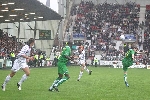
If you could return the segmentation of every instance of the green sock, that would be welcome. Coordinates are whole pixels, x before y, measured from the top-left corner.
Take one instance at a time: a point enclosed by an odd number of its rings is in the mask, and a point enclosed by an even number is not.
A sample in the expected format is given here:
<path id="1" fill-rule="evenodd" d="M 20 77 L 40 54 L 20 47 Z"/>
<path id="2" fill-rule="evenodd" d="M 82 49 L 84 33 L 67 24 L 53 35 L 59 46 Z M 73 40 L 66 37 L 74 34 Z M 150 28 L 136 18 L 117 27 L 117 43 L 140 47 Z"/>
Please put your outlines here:
<path id="1" fill-rule="evenodd" d="M 61 79 L 53 86 L 57 86 L 57 87 L 64 82 L 69 79 L 69 77 L 65 77 Z"/>
<path id="2" fill-rule="evenodd" d="M 124 74 L 124 81 L 127 82 L 127 74 Z"/>

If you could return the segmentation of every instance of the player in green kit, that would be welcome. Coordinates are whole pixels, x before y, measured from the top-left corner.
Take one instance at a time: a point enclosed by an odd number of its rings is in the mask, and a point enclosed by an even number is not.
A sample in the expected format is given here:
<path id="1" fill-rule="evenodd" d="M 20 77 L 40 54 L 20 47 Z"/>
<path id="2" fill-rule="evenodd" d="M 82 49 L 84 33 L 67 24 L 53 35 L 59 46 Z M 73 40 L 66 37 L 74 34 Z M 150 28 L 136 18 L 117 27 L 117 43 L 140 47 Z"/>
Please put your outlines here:
<path id="1" fill-rule="evenodd" d="M 57 65 L 58 69 L 58 78 L 56 78 L 56 79 L 51 86 L 50 85 L 49 91 L 53 91 L 54 89 L 59 92 L 58 90 L 58 86 L 63 83 L 70 78 L 69 75 L 67 66 L 66 66 L 69 60 L 73 60 L 72 59 L 71 55 L 70 57 L 71 53 L 71 49 L 69 45 L 71 44 L 69 41 L 63 49 L 60 57 L 59 58 Z M 64 78 L 63 76 L 64 74 Z"/>
<path id="2" fill-rule="evenodd" d="M 124 59 L 122 61 L 124 73 L 124 78 L 125 84 L 128 88 L 129 86 L 129 85 L 127 81 L 127 74 L 128 66 L 129 68 L 132 64 L 133 65 L 134 60 L 134 56 L 138 49 L 136 45 L 134 44 L 130 47 L 132 48 L 128 50 L 125 55 Z"/>

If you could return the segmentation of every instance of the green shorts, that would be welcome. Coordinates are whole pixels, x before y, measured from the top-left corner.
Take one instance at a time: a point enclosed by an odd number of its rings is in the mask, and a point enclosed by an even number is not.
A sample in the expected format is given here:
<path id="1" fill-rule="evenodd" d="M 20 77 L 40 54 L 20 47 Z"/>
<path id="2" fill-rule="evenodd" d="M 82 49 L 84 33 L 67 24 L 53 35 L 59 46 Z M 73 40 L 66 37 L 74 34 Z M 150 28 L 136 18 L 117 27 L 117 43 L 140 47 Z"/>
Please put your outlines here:
<path id="1" fill-rule="evenodd" d="M 129 69 L 127 68 L 133 65 L 133 61 L 128 60 L 124 59 L 122 60 L 123 70 L 126 71 Z"/>
<path id="2" fill-rule="evenodd" d="M 57 63 L 58 69 L 58 73 L 61 74 L 69 74 L 68 69 L 66 65 L 66 63 L 60 62 Z"/>

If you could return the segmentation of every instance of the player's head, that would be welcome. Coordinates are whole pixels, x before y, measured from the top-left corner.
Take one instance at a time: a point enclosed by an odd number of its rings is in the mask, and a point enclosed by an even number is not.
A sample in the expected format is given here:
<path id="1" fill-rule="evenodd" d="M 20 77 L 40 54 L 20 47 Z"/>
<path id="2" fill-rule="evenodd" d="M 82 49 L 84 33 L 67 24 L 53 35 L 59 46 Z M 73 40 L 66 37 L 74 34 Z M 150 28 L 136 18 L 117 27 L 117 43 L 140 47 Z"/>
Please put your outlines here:
<path id="1" fill-rule="evenodd" d="M 78 49 L 78 50 L 80 54 L 83 50 L 83 46 L 79 46 Z"/>
<path id="2" fill-rule="evenodd" d="M 138 46 L 136 44 L 132 44 L 131 46 L 131 50 L 132 49 L 137 52 L 138 50 Z"/>
<path id="3" fill-rule="evenodd" d="M 82 45 L 77 48 L 83 50 L 84 50 L 84 46 Z"/>
<path id="4" fill-rule="evenodd" d="M 27 43 L 27 46 L 28 44 L 31 48 L 34 44 L 35 40 L 32 38 L 30 38 Z"/>
<path id="5" fill-rule="evenodd" d="M 82 50 L 84 50 L 84 46 L 82 45 L 80 46 Z"/>

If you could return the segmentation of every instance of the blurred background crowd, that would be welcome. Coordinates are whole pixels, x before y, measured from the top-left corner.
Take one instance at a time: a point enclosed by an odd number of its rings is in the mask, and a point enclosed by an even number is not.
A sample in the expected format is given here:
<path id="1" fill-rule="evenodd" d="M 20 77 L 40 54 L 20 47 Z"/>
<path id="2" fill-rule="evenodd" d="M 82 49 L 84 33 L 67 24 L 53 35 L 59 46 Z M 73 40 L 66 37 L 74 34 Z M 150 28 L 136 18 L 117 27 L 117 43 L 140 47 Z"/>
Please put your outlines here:
<path id="1" fill-rule="evenodd" d="M 139 22 L 140 14 L 140 4 L 136 4 L 135 2 L 128 2 L 125 4 L 120 4 L 116 3 L 110 4 L 106 2 L 101 4 L 93 5 L 95 4 L 91 1 L 81 1 L 80 5 L 75 5 L 72 7 L 70 20 L 67 27 L 66 32 L 68 39 L 67 37 L 68 40 L 73 42 L 75 46 L 84 45 L 86 50 L 87 50 L 87 58 L 90 57 L 93 59 L 95 54 L 96 55 L 101 55 L 100 60 L 105 60 L 109 61 L 116 60 L 120 60 L 122 59 L 125 52 L 129 49 L 131 44 L 133 43 L 137 43 L 139 47 L 140 52 L 142 52 L 135 57 L 139 59 L 137 61 L 146 64 L 149 58 L 150 44 L 149 46 L 150 38 L 149 40 L 150 18 L 150 9 L 149 5 L 146 6 L 145 17 L 145 21 Z M 125 34 L 130 34 L 131 38 L 125 37 L 126 40 L 129 39 L 129 41 L 124 41 L 120 39 L 121 34 L 122 35 L 127 35 Z M 131 42 L 130 39 L 134 39 Z"/>

